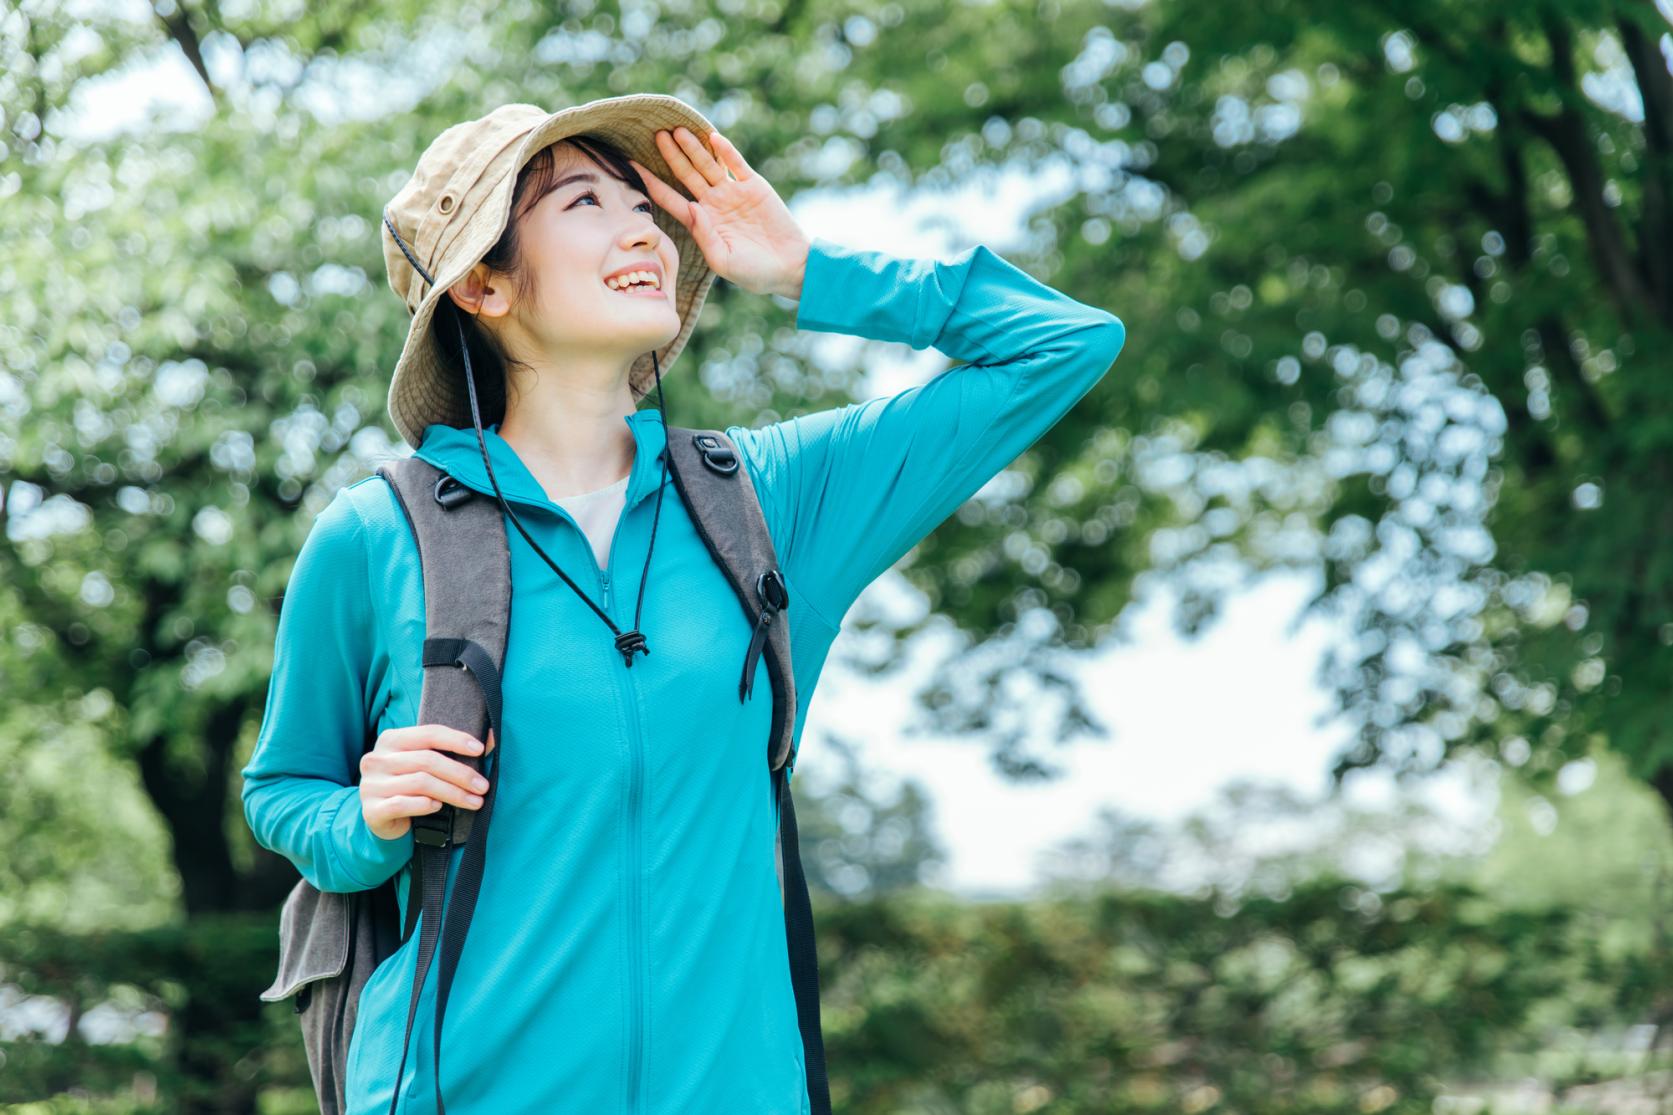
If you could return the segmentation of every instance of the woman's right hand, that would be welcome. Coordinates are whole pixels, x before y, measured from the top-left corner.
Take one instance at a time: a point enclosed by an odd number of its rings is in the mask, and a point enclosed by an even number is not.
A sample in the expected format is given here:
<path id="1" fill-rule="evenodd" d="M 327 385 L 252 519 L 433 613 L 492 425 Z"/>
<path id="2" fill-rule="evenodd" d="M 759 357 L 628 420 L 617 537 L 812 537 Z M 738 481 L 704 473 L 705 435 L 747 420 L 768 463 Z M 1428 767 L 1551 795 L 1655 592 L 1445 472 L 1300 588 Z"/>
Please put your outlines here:
<path id="1" fill-rule="evenodd" d="M 359 788 L 363 814 L 370 830 L 381 839 L 393 840 L 409 832 L 412 816 L 434 813 L 446 803 L 473 809 L 480 808 L 488 782 L 471 767 L 442 753 L 448 751 L 483 757 L 495 747 L 492 729 L 488 731 L 486 750 L 478 750 L 480 743 L 467 733 L 443 725 L 432 724 L 384 730 L 372 750 L 361 756 Z"/>

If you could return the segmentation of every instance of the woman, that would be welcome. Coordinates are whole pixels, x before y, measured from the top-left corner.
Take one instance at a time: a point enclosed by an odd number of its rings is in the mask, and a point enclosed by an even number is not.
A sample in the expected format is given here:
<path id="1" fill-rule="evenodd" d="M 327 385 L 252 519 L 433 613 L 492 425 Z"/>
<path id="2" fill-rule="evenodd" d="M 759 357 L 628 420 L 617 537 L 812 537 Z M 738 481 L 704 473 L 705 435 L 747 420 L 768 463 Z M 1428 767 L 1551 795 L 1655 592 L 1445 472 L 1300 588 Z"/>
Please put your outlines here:
<path id="1" fill-rule="evenodd" d="M 1119 319 L 1054 291 L 981 245 L 944 262 L 855 250 L 804 234 L 773 190 L 700 116 L 673 98 L 635 94 L 556 113 L 515 105 L 442 133 L 397 201 L 386 248 L 391 284 L 415 316 L 391 386 L 390 415 L 419 456 L 506 507 L 515 601 L 505 655 L 503 722 L 519 750 L 515 776 L 496 786 L 492 850 L 446 1014 L 447 1055 L 437 1073 L 421 1006 L 406 1075 L 395 1090 L 415 963 L 411 940 L 380 965 L 363 990 L 347 1063 L 351 1115 L 434 1112 L 438 1090 L 453 1111 L 795 1115 L 810 1109 L 773 855 L 776 823 L 761 752 L 773 701 L 764 686 L 739 703 L 736 667 L 751 628 L 666 476 L 664 416 L 636 406 L 683 348 L 711 278 L 797 300 L 797 327 L 934 347 L 966 364 L 894 395 L 757 427 L 727 426 L 762 505 L 791 599 L 788 617 L 798 700 L 796 738 L 839 621 L 864 588 L 1054 424 L 1107 372 L 1125 342 Z M 388 482 L 376 474 L 344 488 L 314 521 L 283 600 L 266 714 L 245 778 L 244 812 L 260 844 L 287 856 L 320 891 L 369 890 L 404 869 L 414 852 L 409 819 L 447 804 L 477 808 L 484 788 L 452 754 L 482 754 L 463 733 L 416 721 L 425 615 L 415 545 Z M 607 279 L 648 270 L 659 289 L 635 294 Z M 470 405 L 473 382 L 490 423 L 478 430 Z"/>

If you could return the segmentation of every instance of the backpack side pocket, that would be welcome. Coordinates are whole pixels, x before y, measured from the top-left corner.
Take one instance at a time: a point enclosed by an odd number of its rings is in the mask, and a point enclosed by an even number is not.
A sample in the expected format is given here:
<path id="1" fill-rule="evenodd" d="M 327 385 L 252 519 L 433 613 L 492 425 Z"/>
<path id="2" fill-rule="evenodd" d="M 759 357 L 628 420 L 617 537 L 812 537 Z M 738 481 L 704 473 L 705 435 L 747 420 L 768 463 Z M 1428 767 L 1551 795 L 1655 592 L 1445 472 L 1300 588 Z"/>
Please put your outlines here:
<path id="1" fill-rule="evenodd" d="M 296 1013 L 302 1013 L 308 1005 L 309 984 L 341 975 L 348 965 L 353 915 L 353 894 L 322 893 L 304 880 L 297 883 L 283 905 L 280 922 L 280 951 L 277 975 L 272 985 L 260 994 L 262 1001 L 277 1002 L 297 994 Z"/>
<path id="2" fill-rule="evenodd" d="M 299 1015 L 307 1061 L 322 1115 L 341 1115 L 344 1108 L 344 1060 L 352 1032 L 354 999 L 360 989 L 349 979 L 361 894 L 321 892 L 304 880 L 294 888 L 281 911 L 279 964 L 276 979 L 259 997 L 265 1001 L 278 1001 L 295 996 L 294 1012 Z"/>

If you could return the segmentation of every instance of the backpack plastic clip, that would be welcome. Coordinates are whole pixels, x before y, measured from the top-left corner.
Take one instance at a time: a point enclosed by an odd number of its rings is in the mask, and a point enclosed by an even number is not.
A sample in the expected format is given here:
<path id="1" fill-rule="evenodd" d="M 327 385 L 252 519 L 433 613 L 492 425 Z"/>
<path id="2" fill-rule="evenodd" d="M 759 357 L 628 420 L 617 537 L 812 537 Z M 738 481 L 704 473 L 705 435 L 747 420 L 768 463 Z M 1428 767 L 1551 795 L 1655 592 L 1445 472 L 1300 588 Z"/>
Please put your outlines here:
<path id="1" fill-rule="evenodd" d="M 433 492 L 436 502 L 446 509 L 450 510 L 471 499 L 475 493 L 469 488 L 463 485 L 451 475 L 444 474 L 437 481 Z"/>
<path id="2" fill-rule="evenodd" d="M 779 570 L 775 568 L 766 571 L 758 577 L 756 586 L 757 592 L 766 607 L 775 613 L 787 609 L 789 599 L 785 583 Z"/>
<path id="3" fill-rule="evenodd" d="M 787 607 L 789 600 L 785 583 L 779 571 L 775 567 L 764 572 L 757 578 L 756 587 L 757 593 L 764 605 L 755 623 L 739 683 L 740 704 L 752 695 L 755 670 L 767 641 L 769 628 L 775 616 Z"/>
<path id="4" fill-rule="evenodd" d="M 415 843 L 440 848 L 446 848 L 452 846 L 450 821 L 439 822 L 415 815 L 411 820 L 412 835 Z"/>
<path id="5" fill-rule="evenodd" d="M 737 456 L 730 447 L 724 445 L 711 434 L 700 434 L 693 435 L 693 440 L 702 454 L 704 464 L 712 470 L 722 475 L 730 475 L 736 472 L 739 466 Z"/>

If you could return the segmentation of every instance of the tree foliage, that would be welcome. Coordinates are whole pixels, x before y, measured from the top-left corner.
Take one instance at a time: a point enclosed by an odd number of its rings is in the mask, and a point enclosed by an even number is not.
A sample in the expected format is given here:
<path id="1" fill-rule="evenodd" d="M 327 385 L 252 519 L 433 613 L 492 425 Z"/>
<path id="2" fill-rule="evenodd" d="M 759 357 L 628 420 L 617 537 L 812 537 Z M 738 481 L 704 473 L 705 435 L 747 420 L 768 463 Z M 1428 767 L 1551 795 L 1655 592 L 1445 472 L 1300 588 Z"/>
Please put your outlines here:
<path id="1" fill-rule="evenodd" d="M 1667 552 L 1670 423 L 1661 379 L 1673 316 L 1673 98 L 1660 9 L 1628 0 L 1163 3 L 1045 0 L 852 6 L 792 0 L 726 0 L 710 5 L 318 3 L 160 0 L 143 16 L 31 0 L 0 15 L 0 716 L 10 755 L 92 745 L 112 761 L 32 771 L 0 824 L 10 845 L 25 822 L 64 827 L 57 854 L 37 836 L 5 912 L 34 912 L 97 858 L 138 909 L 190 917 L 274 909 L 296 872 L 248 840 L 234 780 L 261 720 L 278 602 L 313 513 L 392 449 L 383 392 L 407 319 L 384 285 L 377 215 L 432 136 L 506 100 L 558 105 L 647 88 L 682 96 L 727 130 L 783 195 L 866 184 L 940 190 L 1002 167 L 1071 183 L 1035 209 L 1012 257 L 1061 289 L 1122 316 L 1130 339 L 1116 370 L 1005 475 L 921 544 L 900 568 L 928 607 L 908 625 L 860 614 L 855 628 L 892 636 L 895 662 L 933 617 L 969 636 L 922 696 L 940 728 L 981 733 L 1011 774 L 1044 774 L 1045 756 L 1016 703 L 1057 705 L 1046 747 L 1097 728 L 1060 659 L 1108 638 L 1146 580 L 1165 576 L 1185 590 L 1184 624 L 1199 627 L 1240 578 L 1280 565 L 1320 571 L 1318 606 L 1347 616 L 1355 633 L 1327 676 L 1361 733 L 1337 768 L 1427 769 L 1464 747 L 1499 755 L 1538 782 L 1602 744 L 1666 798 L 1673 797 L 1673 744 L 1660 721 L 1660 682 L 1673 660 Z M 846 367 L 819 366 L 782 307 L 718 283 L 669 399 L 680 423 L 757 422 L 850 401 L 875 345 Z M 170 108 L 115 136 L 88 135 L 82 95 L 157 58 L 181 59 L 202 85 L 204 112 Z M 89 796 L 83 770 L 148 803 L 158 824 Z M 232 1022 L 199 1017 L 201 1040 Z"/>

